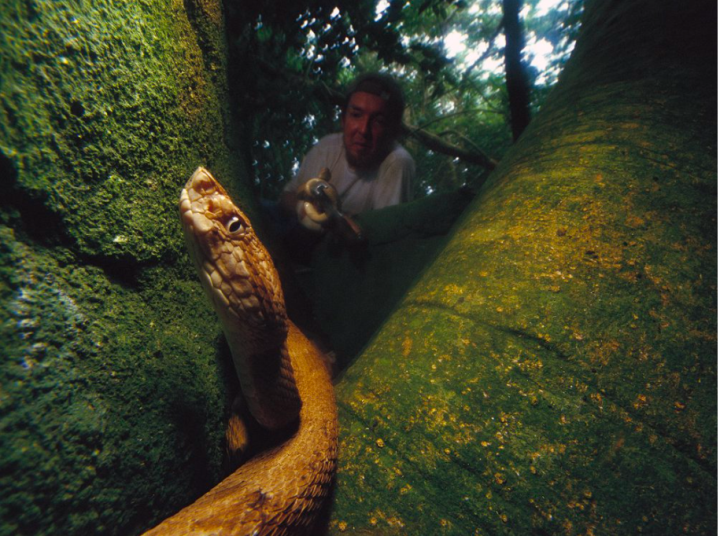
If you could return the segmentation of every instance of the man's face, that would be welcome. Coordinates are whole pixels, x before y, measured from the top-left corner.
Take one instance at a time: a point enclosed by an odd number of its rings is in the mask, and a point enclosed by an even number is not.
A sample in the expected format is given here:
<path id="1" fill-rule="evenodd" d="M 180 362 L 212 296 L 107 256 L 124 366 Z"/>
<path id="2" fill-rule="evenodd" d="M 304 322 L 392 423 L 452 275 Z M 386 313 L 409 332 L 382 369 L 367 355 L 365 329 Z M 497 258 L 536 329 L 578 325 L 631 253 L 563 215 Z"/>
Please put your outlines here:
<path id="1" fill-rule="evenodd" d="M 348 161 L 354 168 L 365 169 L 375 167 L 385 158 L 393 140 L 393 134 L 388 115 L 387 102 L 377 95 L 364 92 L 356 92 L 351 97 L 342 118 L 343 134 L 343 139 Z"/>

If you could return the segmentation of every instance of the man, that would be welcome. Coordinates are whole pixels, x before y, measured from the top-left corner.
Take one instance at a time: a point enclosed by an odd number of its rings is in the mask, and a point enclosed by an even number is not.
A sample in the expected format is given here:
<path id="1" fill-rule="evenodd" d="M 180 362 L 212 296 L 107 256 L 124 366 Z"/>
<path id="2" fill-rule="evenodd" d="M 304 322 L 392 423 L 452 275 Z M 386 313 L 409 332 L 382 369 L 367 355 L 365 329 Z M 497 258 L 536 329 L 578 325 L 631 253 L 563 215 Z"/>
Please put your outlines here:
<path id="1" fill-rule="evenodd" d="M 310 151 L 304 159 L 298 173 L 286 186 L 280 198 L 281 209 L 303 219 L 303 204 L 298 205 L 297 189 L 312 178 L 319 177 L 322 168 L 328 168 L 331 174 L 330 182 L 337 191 L 341 209 L 345 214 L 352 215 L 397 204 L 410 200 L 415 173 L 415 165 L 411 156 L 396 140 L 400 132 L 404 103 L 402 91 L 392 77 L 382 74 L 373 73 L 359 76 L 349 88 L 341 115 L 342 132 L 325 136 Z"/>

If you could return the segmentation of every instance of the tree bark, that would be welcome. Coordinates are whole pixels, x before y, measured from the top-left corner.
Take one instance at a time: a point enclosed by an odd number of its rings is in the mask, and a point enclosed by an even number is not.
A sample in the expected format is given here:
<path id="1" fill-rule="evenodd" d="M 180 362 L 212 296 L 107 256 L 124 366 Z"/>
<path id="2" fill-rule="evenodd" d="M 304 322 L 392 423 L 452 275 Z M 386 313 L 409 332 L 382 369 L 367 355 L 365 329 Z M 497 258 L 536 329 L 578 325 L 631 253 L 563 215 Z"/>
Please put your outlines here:
<path id="1" fill-rule="evenodd" d="M 0 307 L 0 534 L 35 535 L 135 535 L 195 499 L 220 479 L 229 396 L 217 344 L 219 326 L 206 301 L 186 253 L 176 206 L 181 188 L 198 165 L 207 165 L 232 190 L 252 202 L 251 187 L 230 180 L 244 175 L 235 152 L 237 133 L 229 116 L 222 4 L 215 0 L 120 2 L 2 1 L 0 27 Z"/>
<path id="2" fill-rule="evenodd" d="M 511 128 L 515 142 L 530 123 L 530 90 L 526 67 L 521 58 L 525 43 L 519 15 L 523 0 L 503 0 L 503 23 L 505 31 L 505 50 L 504 54 L 505 60 L 506 86 L 508 94 Z"/>
<path id="3" fill-rule="evenodd" d="M 456 228 L 453 237 L 337 385 L 341 427 L 340 468 L 330 534 L 715 534 L 716 520 L 716 222 L 716 4 L 708 1 L 691 2 L 635 0 L 620 3 L 597 0 L 587 4 L 582 35 L 558 86 L 524 135 L 497 168 Z"/>

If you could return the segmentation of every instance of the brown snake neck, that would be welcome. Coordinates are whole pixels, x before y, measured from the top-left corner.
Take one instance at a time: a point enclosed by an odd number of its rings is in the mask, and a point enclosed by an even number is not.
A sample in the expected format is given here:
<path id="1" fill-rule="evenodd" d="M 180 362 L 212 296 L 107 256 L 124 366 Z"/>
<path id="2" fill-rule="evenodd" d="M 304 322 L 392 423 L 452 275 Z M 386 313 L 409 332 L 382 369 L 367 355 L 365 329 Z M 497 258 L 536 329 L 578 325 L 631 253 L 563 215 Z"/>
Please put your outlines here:
<path id="1" fill-rule="evenodd" d="M 204 168 L 198 168 L 187 183 L 180 197 L 180 211 L 188 246 L 206 292 L 210 297 L 226 335 L 249 410 L 262 426 L 275 430 L 299 419 L 297 431 L 283 443 L 254 457 L 200 498 L 147 533 L 152 534 L 278 535 L 305 534 L 311 527 L 329 491 L 337 464 L 337 416 L 333 388 L 321 353 L 287 317 L 278 275 L 267 252 L 256 236 L 246 216 L 234 205 L 221 185 Z"/>

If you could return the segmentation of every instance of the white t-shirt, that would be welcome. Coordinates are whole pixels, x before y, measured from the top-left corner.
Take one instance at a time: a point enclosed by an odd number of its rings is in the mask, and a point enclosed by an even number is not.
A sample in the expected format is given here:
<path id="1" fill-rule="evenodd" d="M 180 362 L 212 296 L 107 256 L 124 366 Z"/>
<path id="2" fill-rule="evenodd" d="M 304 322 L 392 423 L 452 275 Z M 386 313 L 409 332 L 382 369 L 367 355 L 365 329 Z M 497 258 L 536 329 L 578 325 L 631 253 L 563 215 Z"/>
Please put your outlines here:
<path id="1" fill-rule="evenodd" d="M 335 133 L 324 137 L 311 149 L 305 157 L 297 174 L 286 186 L 283 190 L 293 192 L 311 178 L 318 177 L 322 168 L 327 167 L 331 173 L 330 183 L 337 189 L 342 211 L 351 214 L 359 214 L 366 211 L 394 205 L 411 200 L 412 186 L 415 175 L 415 166 L 413 158 L 398 142 L 377 169 L 366 171 L 353 169 L 346 160 L 342 133 Z"/>

